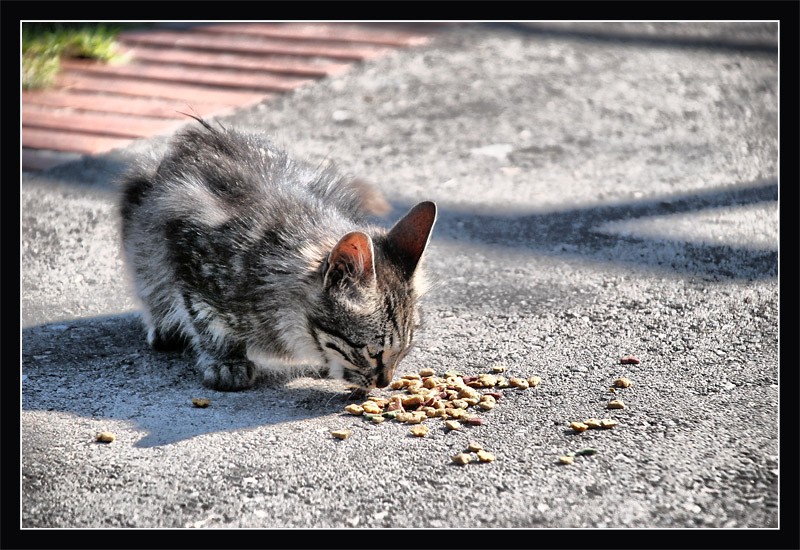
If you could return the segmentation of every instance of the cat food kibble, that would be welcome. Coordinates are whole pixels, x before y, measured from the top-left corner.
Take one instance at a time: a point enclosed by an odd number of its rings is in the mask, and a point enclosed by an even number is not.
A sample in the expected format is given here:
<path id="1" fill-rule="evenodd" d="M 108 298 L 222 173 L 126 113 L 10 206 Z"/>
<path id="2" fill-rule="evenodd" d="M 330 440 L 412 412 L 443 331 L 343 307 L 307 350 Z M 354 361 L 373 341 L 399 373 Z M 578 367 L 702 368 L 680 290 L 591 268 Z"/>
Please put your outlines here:
<path id="1" fill-rule="evenodd" d="M 492 367 L 493 374 L 494 373 L 501 373 L 505 371 L 505 367 L 500 365 L 499 365 Z"/>
<path id="2" fill-rule="evenodd" d="M 333 431 L 332 430 L 331 435 L 335 438 L 343 440 L 349 437 L 352 431 L 344 429 L 346 430 L 339 430 Z"/>
<path id="3" fill-rule="evenodd" d="M 530 387 L 534 387 L 538 386 L 541 382 L 541 378 L 537 376 L 532 377 L 527 379 L 528 384 Z"/>
<path id="4" fill-rule="evenodd" d="M 472 461 L 472 457 L 469 453 L 461 453 L 452 457 L 453 462 L 457 464 L 464 465 Z"/>
<path id="5" fill-rule="evenodd" d="M 350 414 L 355 415 L 362 415 L 364 412 L 364 408 L 357 404 L 349 404 L 343 409 Z"/>
<path id="6" fill-rule="evenodd" d="M 631 386 L 632 382 L 628 379 L 624 377 L 620 377 L 614 381 L 614 385 L 619 388 L 627 388 Z"/>
<path id="7" fill-rule="evenodd" d="M 593 418 L 589 418 L 591 419 L 584 420 L 583 422 L 588 428 L 592 428 L 592 429 L 601 427 L 601 422 L 599 419 Z"/>
<path id="8" fill-rule="evenodd" d="M 574 431 L 579 432 L 583 432 L 587 430 L 589 426 L 588 427 L 585 423 L 579 422 L 572 422 L 571 421 L 570 426 Z"/>
<path id="9" fill-rule="evenodd" d="M 602 428 L 612 428 L 618 424 L 619 423 L 615 420 L 611 419 L 602 419 L 600 422 Z"/>
<path id="10" fill-rule="evenodd" d="M 361 407 L 363 412 L 373 414 L 377 414 L 382 412 L 382 408 L 376 403 L 372 401 L 369 401 L 362 403 Z"/>
<path id="11" fill-rule="evenodd" d="M 469 451 L 474 452 L 475 452 L 479 451 L 483 449 L 483 445 L 477 442 L 470 442 L 467 447 Z"/>
<path id="12" fill-rule="evenodd" d="M 631 364 L 636 365 L 640 364 L 640 360 L 636 357 L 632 355 L 629 355 L 624 357 L 620 359 L 621 364 Z"/>
<path id="13" fill-rule="evenodd" d="M 425 436 L 429 432 L 429 428 L 426 426 L 420 424 L 420 425 L 415 426 L 411 429 L 411 433 L 416 436 L 421 437 Z"/>
<path id="14" fill-rule="evenodd" d="M 625 405 L 622 400 L 618 399 L 613 399 L 615 400 L 610 401 L 607 406 L 610 409 L 624 409 Z"/>
<path id="15" fill-rule="evenodd" d="M 491 462 L 495 460 L 495 456 L 491 453 L 488 452 L 484 450 L 479 450 L 476 454 L 481 462 Z"/>
<path id="16" fill-rule="evenodd" d="M 561 463 L 570 465 L 574 463 L 574 456 L 566 455 L 562 456 L 559 456 L 558 459 Z"/>
<path id="17" fill-rule="evenodd" d="M 427 377 L 434 376 L 435 374 L 435 370 L 430 368 L 424 368 L 419 371 L 419 375 L 422 377 Z"/>
<path id="18" fill-rule="evenodd" d="M 370 419 L 375 423 L 380 423 L 384 421 L 385 421 L 385 417 L 381 415 L 375 415 Z"/>
<path id="19" fill-rule="evenodd" d="M 460 423 L 456 421 L 452 420 L 446 420 L 445 423 L 446 427 L 451 430 L 459 430 L 460 428 Z"/>
<path id="20" fill-rule="evenodd" d="M 96 440 L 102 442 L 109 443 L 115 440 L 116 437 L 114 433 L 108 431 L 104 431 L 96 435 Z"/>
<path id="21" fill-rule="evenodd" d="M 209 399 L 201 398 L 194 398 L 193 397 L 192 402 L 195 407 L 201 408 L 205 408 L 209 406 L 210 405 L 210 401 Z"/>
<path id="22" fill-rule="evenodd" d="M 525 389 L 529 387 L 529 384 L 527 380 L 519 378 L 512 378 L 510 379 L 509 380 L 509 385 L 513 387 L 517 387 L 521 389 Z"/>

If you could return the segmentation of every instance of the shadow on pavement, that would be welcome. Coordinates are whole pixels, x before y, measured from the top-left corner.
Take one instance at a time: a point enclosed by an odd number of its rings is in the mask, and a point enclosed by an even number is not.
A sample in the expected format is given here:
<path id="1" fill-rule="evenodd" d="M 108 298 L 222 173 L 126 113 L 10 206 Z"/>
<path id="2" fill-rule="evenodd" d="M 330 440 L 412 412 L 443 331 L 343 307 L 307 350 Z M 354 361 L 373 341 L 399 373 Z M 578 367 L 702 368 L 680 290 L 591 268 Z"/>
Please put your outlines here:
<path id="1" fill-rule="evenodd" d="M 763 38 L 745 39 L 726 36 L 702 36 L 658 34 L 650 34 L 626 31 L 604 24 L 605 28 L 591 25 L 556 25 L 545 23 L 530 23 L 505 22 L 501 23 L 486 23 L 492 26 L 511 30 L 522 33 L 571 39 L 610 42 L 648 47 L 665 47 L 720 50 L 743 51 L 755 53 L 778 54 L 777 31 L 777 23 L 765 23 L 774 27 L 774 40 L 767 40 Z"/>
<path id="2" fill-rule="evenodd" d="M 760 249 L 746 246 L 716 245 L 665 238 L 626 236 L 603 232 L 598 229 L 608 222 L 627 220 L 644 220 L 649 217 L 672 215 L 775 202 L 778 198 L 778 184 L 774 179 L 734 186 L 722 187 L 650 199 L 529 214 L 523 212 L 509 213 L 502 212 L 478 213 L 475 208 L 463 209 L 441 204 L 434 239 L 475 242 L 494 247 L 521 249 L 540 254 L 580 257 L 584 259 L 628 265 L 634 268 L 649 268 L 686 275 L 710 277 L 716 279 L 757 279 L 777 277 L 778 260 L 777 241 L 774 249 Z M 396 212 L 403 212 L 412 205 L 392 203 Z"/>
<path id="3" fill-rule="evenodd" d="M 130 422 L 135 429 L 145 432 L 135 447 L 159 446 L 218 431 L 238 430 L 341 412 L 349 392 L 332 381 L 305 379 L 288 384 L 284 381 L 260 380 L 254 388 L 240 392 L 218 392 L 204 388 L 200 375 L 194 370 L 192 356 L 176 353 L 161 353 L 150 350 L 136 313 L 113 316 L 81 319 L 27 328 L 22 331 L 22 409 L 64 412 L 87 418 L 115 419 Z M 210 398 L 211 406 L 203 409 L 192 406 L 194 397 Z"/>

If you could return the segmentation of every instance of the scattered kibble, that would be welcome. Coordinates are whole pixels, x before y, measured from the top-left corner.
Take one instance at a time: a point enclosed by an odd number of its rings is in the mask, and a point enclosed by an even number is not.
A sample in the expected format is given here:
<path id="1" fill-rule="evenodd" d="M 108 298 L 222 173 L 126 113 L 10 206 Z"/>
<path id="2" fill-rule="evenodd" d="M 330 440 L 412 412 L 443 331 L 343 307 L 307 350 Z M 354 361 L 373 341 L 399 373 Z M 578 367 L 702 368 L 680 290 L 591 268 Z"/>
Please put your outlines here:
<path id="1" fill-rule="evenodd" d="M 451 430 L 459 430 L 460 428 L 460 423 L 456 421 L 452 420 L 446 420 L 445 423 L 446 427 Z"/>
<path id="2" fill-rule="evenodd" d="M 623 409 L 626 407 L 622 400 L 618 399 L 614 399 L 608 403 L 608 408 L 611 409 Z"/>
<path id="3" fill-rule="evenodd" d="M 593 418 L 589 418 L 591 419 L 584 420 L 583 422 L 588 428 L 592 428 L 592 429 L 601 427 L 601 422 L 599 419 Z"/>
<path id="4" fill-rule="evenodd" d="M 574 431 L 579 432 L 583 432 L 587 430 L 589 426 L 584 423 L 580 422 L 572 422 L 571 421 L 570 426 Z"/>
<path id="5" fill-rule="evenodd" d="M 566 455 L 562 456 L 559 456 L 558 459 L 561 463 L 570 465 L 574 463 L 574 456 Z"/>
<path id="6" fill-rule="evenodd" d="M 472 452 L 476 452 L 482 450 L 483 450 L 483 445 L 477 442 L 470 442 L 468 445 L 468 450 Z"/>
<path id="7" fill-rule="evenodd" d="M 192 401 L 193 405 L 198 408 L 204 408 L 208 407 L 211 403 L 209 399 L 201 398 L 193 398 Z"/>
<path id="8" fill-rule="evenodd" d="M 334 437 L 341 440 L 347 439 L 350 435 L 352 431 L 344 429 L 346 430 L 340 430 L 332 431 L 331 434 Z"/>
<path id="9" fill-rule="evenodd" d="M 476 454 L 481 462 L 491 462 L 495 460 L 495 456 L 491 453 L 488 452 L 484 450 L 479 450 Z"/>
<path id="10" fill-rule="evenodd" d="M 472 461 L 472 457 L 469 453 L 460 453 L 452 457 L 453 462 L 458 463 L 456 464 L 464 465 Z"/>
<path id="11" fill-rule="evenodd" d="M 114 441 L 116 437 L 114 433 L 109 431 L 105 431 L 96 435 L 96 440 L 101 442 L 108 443 Z"/>
<path id="12" fill-rule="evenodd" d="M 419 375 L 422 377 L 427 377 L 434 376 L 435 374 L 435 370 L 431 368 L 424 368 L 419 371 Z"/>
<path id="13" fill-rule="evenodd" d="M 350 404 L 346 406 L 344 410 L 350 414 L 355 415 L 362 415 L 364 412 L 364 408 L 357 404 Z"/>
<path id="14" fill-rule="evenodd" d="M 373 415 L 371 419 L 373 423 L 380 423 L 385 421 L 385 417 L 381 415 Z"/>
<path id="15" fill-rule="evenodd" d="M 530 387 L 534 387 L 538 386 L 541 382 L 541 378 L 537 376 L 533 376 L 533 377 L 527 379 L 528 384 Z"/>
<path id="16" fill-rule="evenodd" d="M 590 448 L 586 448 L 575 452 L 574 455 L 584 455 L 589 456 L 597 453 L 599 451 L 596 449 Z"/>
<path id="17" fill-rule="evenodd" d="M 612 428 L 617 425 L 619 425 L 617 421 L 613 419 L 603 419 L 600 421 L 602 429 L 603 428 Z"/>
<path id="18" fill-rule="evenodd" d="M 631 386 L 632 382 L 628 379 L 624 377 L 619 377 L 621 378 L 617 378 L 614 382 L 614 386 L 618 388 L 627 388 Z"/>
<path id="19" fill-rule="evenodd" d="M 529 387 L 529 384 L 527 380 L 519 378 L 512 378 L 508 380 L 509 384 L 509 385 L 513 387 L 517 387 L 521 389 L 525 389 Z"/>
<path id="20" fill-rule="evenodd" d="M 630 355 L 622 358 L 621 359 L 621 364 L 631 364 L 636 365 L 640 364 L 640 360 L 636 357 L 632 355 Z"/>
<path id="21" fill-rule="evenodd" d="M 372 401 L 366 401 L 361 406 L 363 412 L 373 414 L 378 414 L 382 412 L 382 408 L 376 403 Z"/>
<path id="22" fill-rule="evenodd" d="M 411 433 L 416 436 L 421 437 L 425 436 L 429 432 L 429 428 L 428 427 L 421 424 L 416 426 L 415 426 L 411 429 Z"/>
<path id="23" fill-rule="evenodd" d="M 492 371 L 495 373 L 501 373 L 505 372 L 505 367 L 501 365 L 497 365 L 492 367 Z"/>

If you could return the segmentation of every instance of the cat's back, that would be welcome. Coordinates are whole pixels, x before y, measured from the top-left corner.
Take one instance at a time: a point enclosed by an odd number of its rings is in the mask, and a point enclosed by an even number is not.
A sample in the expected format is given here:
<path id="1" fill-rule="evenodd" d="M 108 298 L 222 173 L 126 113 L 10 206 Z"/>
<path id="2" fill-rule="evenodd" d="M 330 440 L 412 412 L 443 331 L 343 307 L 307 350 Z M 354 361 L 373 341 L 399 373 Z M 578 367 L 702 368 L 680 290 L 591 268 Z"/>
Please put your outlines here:
<path id="1" fill-rule="evenodd" d="M 372 212 L 369 205 L 382 202 L 380 194 L 369 186 L 349 181 L 330 168 L 315 169 L 291 159 L 285 152 L 264 136 L 214 128 L 204 122 L 202 127 L 192 127 L 176 135 L 166 156 L 131 171 L 123 178 L 121 211 L 124 230 L 137 215 L 155 221 L 186 219 L 205 227 L 218 227 L 233 220 L 259 220 L 263 223 L 285 223 L 310 217 L 340 217 L 359 222 Z"/>

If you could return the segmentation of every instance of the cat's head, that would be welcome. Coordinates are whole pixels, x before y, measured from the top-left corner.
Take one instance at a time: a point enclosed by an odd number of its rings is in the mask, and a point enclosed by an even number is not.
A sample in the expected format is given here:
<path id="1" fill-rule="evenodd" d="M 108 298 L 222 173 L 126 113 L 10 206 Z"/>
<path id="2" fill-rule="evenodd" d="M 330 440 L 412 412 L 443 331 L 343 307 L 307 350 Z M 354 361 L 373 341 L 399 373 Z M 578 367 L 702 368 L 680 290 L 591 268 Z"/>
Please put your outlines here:
<path id="1" fill-rule="evenodd" d="M 387 232 L 373 235 L 358 231 L 344 235 L 330 252 L 321 269 L 322 299 L 320 314 L 313 322 L 315 337 L 325 357 L 331 376 L 341 379 L 365 393 L 376 387 L 386 387 L 390 382 L 397 366 L 413 345 L 415 332 L 419 325 L 418 299 L 426 289 L 420 262 L 428 244 L 437 213 L 434 202 L 422 202 L 415 206 Z"/>

